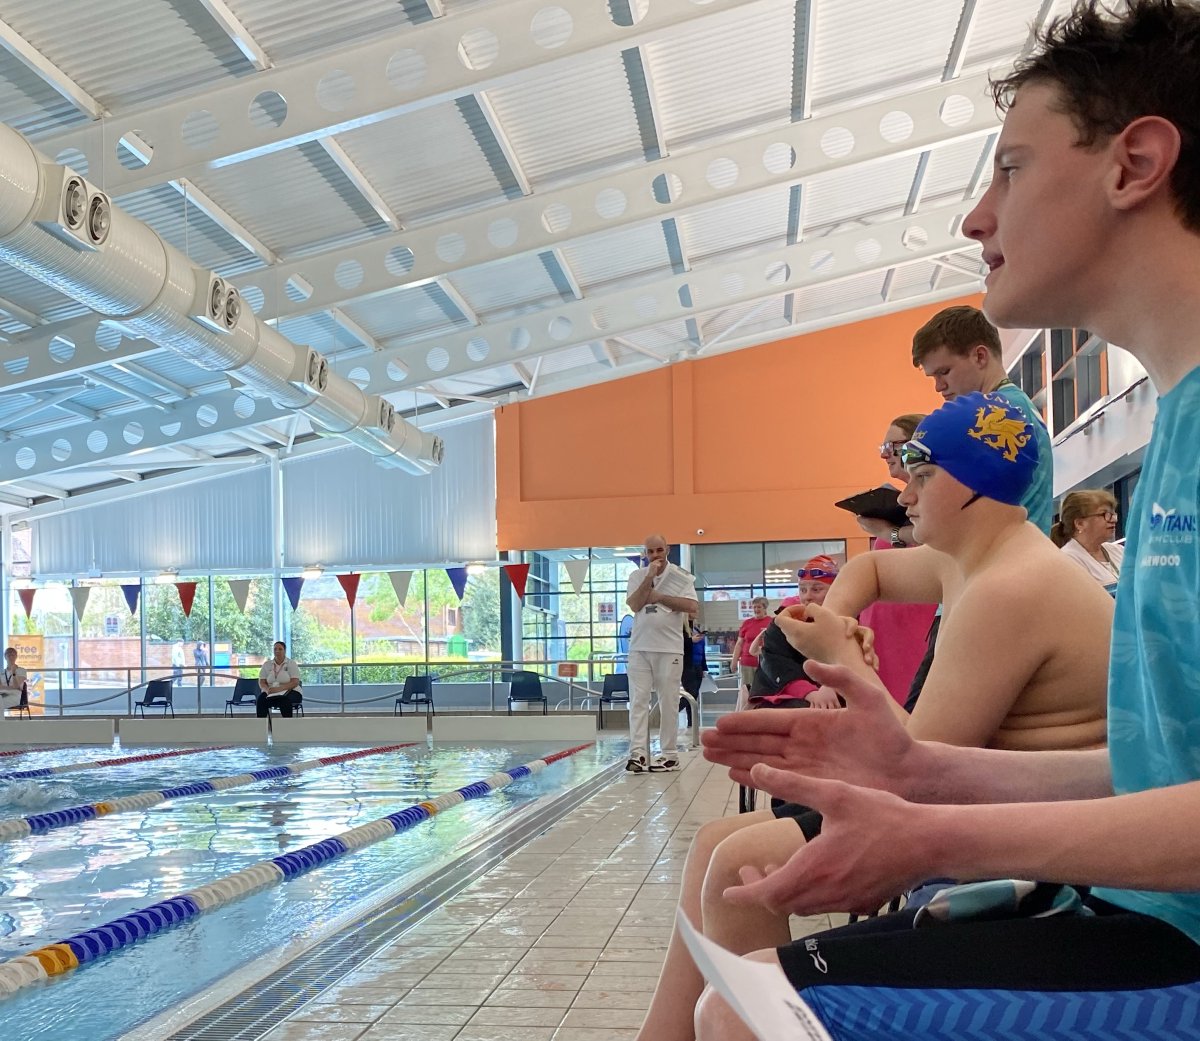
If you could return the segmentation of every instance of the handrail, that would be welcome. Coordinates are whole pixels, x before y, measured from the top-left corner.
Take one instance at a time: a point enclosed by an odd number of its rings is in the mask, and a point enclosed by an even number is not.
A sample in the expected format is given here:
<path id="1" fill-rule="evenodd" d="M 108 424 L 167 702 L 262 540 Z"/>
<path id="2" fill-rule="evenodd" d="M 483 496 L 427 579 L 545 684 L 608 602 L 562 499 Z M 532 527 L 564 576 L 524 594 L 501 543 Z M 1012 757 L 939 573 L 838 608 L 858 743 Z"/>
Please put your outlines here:
<path id="1" fill-rule="evenodd" d="M 327 683 L 309 680 L 309 686 L 338 686 L 337 697 L 323 698 L 305 693 L 306 703 L 344 713 L 361 707 L 386 703 L 400 694 L 399 678 L 383 681 L 363 680 L 353 686 L 389 688 L 386 693 L 355 692 L 358 696 L 347 697 L 348 675 L 373 667 L 384 668 L 404 667 L 406 675 L 427 675 L 453 685 L 456 679 L 488 685 L 488 710 L 497 711 L 499 684 L 508 682 L 503 673 L 518 671 L 536 672 L 544 683 L 561 685 L 555 689 L 567 697 L 556 701 L 555 710 L 565 708 L 569 711 L 588 707 L 598 692 L 599 675 L 587 676 L 593 662 L 553 659 L 462 661 L 435 659 L 428 662 L 353 662 L 299 664 L 302 675 L 321 669 L 338 669 L 338 675 Z M 178 677 L 170 666 L 154 666 L 147 669 L 103 669 L 69 668 L 40 670 L 47 681 L 53 672 L 58 676 L 57 692 L 48 681 L 42 708 L 45 713 L 59 715 L 106 705 L 125 699 L 125 714 L 133 714 L 133 695 L 156 679 L 174 681 L 174 708 L 188 711 L 183 693 L 194 686 L 196 694 L 195 709 L 197 715 L 214 709 L 211 703 L 215 691 L 232 689 L 227 683 L 247 678 L 246 672 L 257 673 L 258 665 L 232 666 L 229 671 L 218 671 L 210 667 L 184 667 Z M 63 685 L 64 674 L 125 671 L 127 685 L 87 700 L 77 700 L 77 695 L 89 693 L 89 688 Z M 583 667 L 577 676 L 557 676 L 558 667 L 564 664 Z M 150 675 L 139 683 L 130 682 L 135 671 Z M 722 674 L 714 679 L 723 691 L 723 681 L 737 674 Z M 725 656 L 709 656 L 709 660 L 724 660 Z M 624 656 L 611 655 L 614 663 Z M 57 693 L 57 704 L 50 699 Z"/>

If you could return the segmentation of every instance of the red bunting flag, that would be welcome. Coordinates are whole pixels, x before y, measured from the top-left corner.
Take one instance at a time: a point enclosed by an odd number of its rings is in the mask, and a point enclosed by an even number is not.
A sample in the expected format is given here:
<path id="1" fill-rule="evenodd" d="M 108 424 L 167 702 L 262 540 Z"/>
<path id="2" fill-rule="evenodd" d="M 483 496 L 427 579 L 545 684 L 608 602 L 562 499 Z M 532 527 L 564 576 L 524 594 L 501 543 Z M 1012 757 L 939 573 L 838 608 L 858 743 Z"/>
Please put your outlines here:
<path id="1" fill-rule="evenodd" d="M 523 601 L 526 589 L 527 579 L 531 564 L 524 563 L 522 564 L 508 564 L 503 567 L 519 599 Z"/>
<path id="2" fill-rule="evenodd" d="M 31 614 L 34 598 L 37 591 L 35 588 L 24 588 L 17 591 L 28 619 Z"/>
<path id="3" fill-rule="evenodd" d="M 356 573 L 344 575 L 340 574 L 336 576 L 344 591 L 350 608 L 352 611 L 355 604 L 357 591 L 361 577 L 361 575 Z"/>
<path id="4" fill-rule="evenodd" d="M 189 582 L 179 582 L 175 583 L 180 598 L 181 606 L 186 617 L 190 618 L 198 583 L 194 581 Z"/>

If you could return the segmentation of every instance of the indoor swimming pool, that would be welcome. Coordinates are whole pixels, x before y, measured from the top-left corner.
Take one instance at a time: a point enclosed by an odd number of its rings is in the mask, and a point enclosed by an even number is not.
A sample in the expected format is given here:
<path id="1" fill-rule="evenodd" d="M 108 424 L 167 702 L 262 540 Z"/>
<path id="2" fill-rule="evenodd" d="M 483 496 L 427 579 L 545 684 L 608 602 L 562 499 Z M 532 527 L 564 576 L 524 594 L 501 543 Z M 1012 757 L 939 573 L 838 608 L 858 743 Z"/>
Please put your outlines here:
<path id="1" fill-rule="evenodd" d="M 303 847 L 311 846 L 416 804 L 574 747 L 578 742 L 513 742 L 509 744 L 415 745 L 214 792 L 186 794 L 155 806 L 107 815 L 0 842 L 0 963 L 10 961 Z M 487 794 L 453 805 L 382 841 L 357 849 L 73 969 L 0 997 L 0 1037 L 14 1041 L 111 1040 L 196 996 L 232 973 L 251 983 L 254 970 L 278 963 L 281 950 L 300 950 L 359 915 L 389 890 L 401 891 L 469 846 L 495 834 L 522 809 L 545 796 L 594 778 L 612 763 L 596 744 Z M 138 749 L 140 761 L 29 778 L 0 779 L 0 820 L 24 817 L 60 825 L 68 807 L 107 805 L 124 797 L 297 764 L 356 750 L 347 745 L 217 748 L 173 757 L 149 758 L 164 749 Z M 0 776 L 115 758 L 110 748 L 71 748 L 0 759 Z M 417 918 L 423 909 L 419 891 L 405 911 Z"/>

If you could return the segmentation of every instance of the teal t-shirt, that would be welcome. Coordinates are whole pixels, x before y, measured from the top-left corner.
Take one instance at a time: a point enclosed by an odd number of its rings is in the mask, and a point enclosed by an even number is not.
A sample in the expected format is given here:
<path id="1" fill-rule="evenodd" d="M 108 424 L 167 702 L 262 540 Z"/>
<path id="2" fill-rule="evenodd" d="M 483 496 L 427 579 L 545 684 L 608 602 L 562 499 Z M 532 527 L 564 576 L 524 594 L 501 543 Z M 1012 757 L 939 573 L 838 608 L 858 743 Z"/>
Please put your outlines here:
<path id="1" fill-rule="evenodd" d="M 1114 788 L 1118 795 L 1200 780 L 1200 538 L 1200 368 L 1196 368 L 1159 401 L 1153 432 L 1133 502 L 1115 609 L 1108 691 L 1108 736 Z M 1200 943 L 1200 892 L 1172 894 L 1097 888 L 1096 895 L 1121 907 L 1165 920 Z M 1179 820 L 1178 827 L 1191 828 L 1196 822 Z"/>
<path id="2" fill-rule="evenodd" d="M 1048 431 L 1038 409 L 1024 391 L 1010 382 L 1004 382 L 994 392 L 1003 396 L 1023 413 L 1026 419 L 1034 427 L 1038 453 L 1038 465 L 1032 482 L 1021 501 L 1028 514 L 1028 519 L 1048 535 L 1053 521 L 1053 450 Z"/>

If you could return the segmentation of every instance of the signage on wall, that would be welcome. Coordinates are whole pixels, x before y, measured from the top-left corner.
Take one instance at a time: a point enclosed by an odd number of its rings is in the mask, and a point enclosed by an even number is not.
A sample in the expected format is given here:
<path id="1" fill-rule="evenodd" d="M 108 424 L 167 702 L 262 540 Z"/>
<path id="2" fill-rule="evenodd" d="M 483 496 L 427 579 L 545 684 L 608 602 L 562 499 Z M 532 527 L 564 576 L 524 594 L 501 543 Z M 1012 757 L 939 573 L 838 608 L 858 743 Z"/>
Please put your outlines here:
<path id="1" fill-rule="evenodd" d="M 598 621 L 602 623 L 612 623 L 616 621 L 616 616 L 615 603 L 610 601 L 602 601 L 598 603 Z"/>
<path id="2" fill-rule="evenodd" d="M 754 617 L 753 606 L 753 601 L 749 599 L 739 599 L 738 604 L 738 616 L 739 620 L 745 620 Z"/>
<path id="3" fill-rule="evenodd" d="M 111 613 L 104 616 L 104 635 L 111 637 L 119 634 L 121 620 L 119 614 Z"/>

